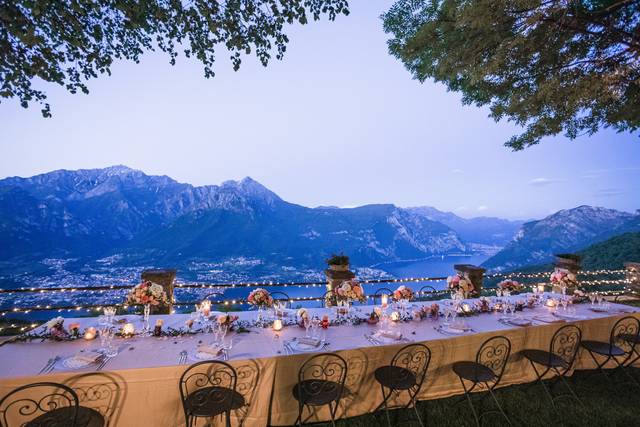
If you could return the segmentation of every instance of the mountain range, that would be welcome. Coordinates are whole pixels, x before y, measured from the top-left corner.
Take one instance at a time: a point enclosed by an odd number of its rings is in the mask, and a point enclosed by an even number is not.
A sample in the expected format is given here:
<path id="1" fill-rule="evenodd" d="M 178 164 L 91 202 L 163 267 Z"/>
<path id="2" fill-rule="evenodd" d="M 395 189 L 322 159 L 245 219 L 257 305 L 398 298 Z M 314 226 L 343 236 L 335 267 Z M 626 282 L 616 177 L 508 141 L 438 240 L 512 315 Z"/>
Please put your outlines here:
<path id="1" fill-rule="evenodd" d="M 586 206 L 560 212 L 538 221 L 523 222 L 487 217 L 467 219 L 429 207 L 402 208 L 389 204 L 368 205 L 355 208 L 306 207 L 287 202 L 259 183 L 248 177 L 240 181 L 227 181 L 220 185 L 196 186 L 178 182 L 166 176 L 152 176 L 125 166 L 115 166 L 107 168 L 69 171 L 59 170 L 27 178 L 13 177 L 0 180 L 0 239 L 11 244 L 0 245 L 0 277 L 37 272 L 48 259 L 78 259 L 79 264 L 105 259 L 124 265 L 182 266 L 191 263 L 221 263 L 232 260 L 262 264 L 263 270 L 307 268 L 321 270 L 329 254 L 342 252 L 350 256 L 354 265 L 368 266 L 383 262 L 424 258 L 449 254 L 469 253 L 482 247 L 505 247 L 484 264 L 491 269 L 502 270 L 545 261 L 556 251 L 572 251 L 623 232 L 637 230 L 640 215 Z"/>

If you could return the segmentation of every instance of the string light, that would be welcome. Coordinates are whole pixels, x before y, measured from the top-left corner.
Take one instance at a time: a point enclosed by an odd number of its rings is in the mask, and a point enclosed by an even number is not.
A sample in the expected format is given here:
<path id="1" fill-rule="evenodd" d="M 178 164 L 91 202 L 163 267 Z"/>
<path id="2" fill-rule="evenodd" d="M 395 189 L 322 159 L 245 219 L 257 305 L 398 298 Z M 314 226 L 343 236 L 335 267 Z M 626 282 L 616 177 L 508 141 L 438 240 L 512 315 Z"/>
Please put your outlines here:
<path id="1" fill-rule="evenodd" d="M 263 282 L 207 284 L 177 283 L 174 288 L 181 289 L 207 289 L 265 287 L 293 287 L 306 288 L 325 287 L 327 282 Z M 0 294 L 21 293 L 53 293 L 80 292 L 84 291 L 93 293 L 111 292 L 117 290 L 130 290 L 131 286 L 121 285 L 110 285 L 94 287 L 63 287 L 38 289 L 34 288 L 0 289 Z M 33 307 L 16 307 L 0 310 L 0 316 L 4 316 L 8 313 L 18 313 L 27 314 L 33 311 L 44 311 L 55 310 L 60 313 L 85 310 L 88 314 L 92 311 L 101 311 L 105 304 L 95 305 L 53 306 L 49 305 L 43 306 L 39 304 Z M 370 279 L 358 280 L 362 284 L 411 283 L 445 281 L 447 277 L 411 277 L 413 278 Z M 519 272 L 487 274 L 485 279 L 505 278 L 536 279 L 549 277 L 550 272 L 523 273 Z M 581 286 L 611 285 L 622 285 L 631 283 L 630 279 L 599 279 L 579 281 Z M 617 275 L 629 272 L 623 269 L 612 270 L 602 269 L 603 270 L 580 271 L 577 276 Z M 227 305 L 246 304 L 245 300 L 233 299 L 229 300 L 211 301 L 216 305 Z M 325 297 L 292 297 L 288 300 L 292 302 L 315 301 L 321 301 Z M 179 302 L 172 305 L 177 307 L 193 306 L 201 301 Z M 434 292 L 424 291 L 419 294 L 446 294 L 449 290 L 441 290 Z M 127 309 L 130 305 L 124 304 L 109 304 L 107 305 Z M 625 291 L 606 291 L 622 293 Z M 533 290 L 534 285 L 528 285 Z"/>

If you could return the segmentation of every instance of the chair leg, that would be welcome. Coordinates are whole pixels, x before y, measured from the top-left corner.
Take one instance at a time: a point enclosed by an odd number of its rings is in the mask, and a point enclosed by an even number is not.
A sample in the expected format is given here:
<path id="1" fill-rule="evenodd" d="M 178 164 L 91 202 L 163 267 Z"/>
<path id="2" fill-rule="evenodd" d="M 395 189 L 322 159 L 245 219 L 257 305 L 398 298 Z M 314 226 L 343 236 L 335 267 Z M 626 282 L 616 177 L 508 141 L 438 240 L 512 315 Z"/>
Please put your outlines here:
<path id="1" fill-rule="evenodd" d="M 299 402 L 299 407 L 298 416 L 295 422 L 295 425 L 301 426 L 302 424 L 302 420 L 303 408 L 304 408 L 302 404 L 300 403 Z"/>
<path id="2" fill-rule="evenodd" d="M 498 409 L 505 419 L 510 426 L 512 425 L 511 421 L 510 420 L 507 416 L 499 402 L 493 392 L 493 387 L 488 387 L 488 384 L 487 387 L 490 394 L 498 408 Z M 495 383 L 494 388 L 496 384 Z"/>
<path id="3" fill-rule="evenodd" d="M 329 404 L 329 411 L 330 413 L 332 426 L 334 427 L 336 426 L 335 419 L 335 413 L 337 412 L 338 406 L 338 402 L 335 403 L 335 411 L 332 407 L 331 401 Z"/>
<path id="4" fill-rule="evenodd" d="M 462 384 L 465 396 L 472 411 L 476 424 L 477 427 L 480 427 L 480 420 L 473 405 L 470 394 L 470 390 L 468 391 L 466 387 L 463 379 L 459 377 L 461 384 Z"/>
<path id="5" fill-rule="evenodd" d="M 230 411 L 226 411 L 225 415 L 226 421 L 226 427 L 231 427 Z"/>

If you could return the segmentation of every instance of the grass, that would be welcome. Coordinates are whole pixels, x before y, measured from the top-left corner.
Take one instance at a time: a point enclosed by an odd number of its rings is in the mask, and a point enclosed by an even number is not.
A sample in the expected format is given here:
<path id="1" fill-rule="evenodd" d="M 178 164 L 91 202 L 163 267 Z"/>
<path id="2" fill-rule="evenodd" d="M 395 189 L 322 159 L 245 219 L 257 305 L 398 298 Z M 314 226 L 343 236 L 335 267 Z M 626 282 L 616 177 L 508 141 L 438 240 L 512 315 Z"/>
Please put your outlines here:
<path id="1" fill-rule="evenodd" d="M 623 372 L 617 372 L 610 383 L 598 372 L 588 371 L 579 371 L 568 381 L 584 404 L 584 408 L 573 399 L 563 398 L 556 401 L 556 412 L 539 383 L 535 383 L 506 387 L 496 391 L 496 395 L 510 418 L 514 426 L 608 426 L 640 426 L 640 388 L 630 382 Z M 461 401 L 462 396 L 456 396 L 451 398 L 418 402 L 418 409 L 426 426 L 475 426 L 472 413 L 466 401 Z M 339 421 L 338 425 L 344 427 L 366 427 L 387 426 L 383 410 L 376 413 Z M 393 426 L 402 425 L 417 426 L 414 411 L 403 409 L 391 411 L 391 422 Z M 497 426 L 508 425 L 498 413 L 487 415 L 483 420 L 483 426 Z M 555 389 L 557 393 L 563 393 L 567 390 L 559 382 Z M 640 369 L 634 369 L 630 371 L 640 380 Z M 490 409 L 491 399 L 484 399 L 485 408 Z"/>

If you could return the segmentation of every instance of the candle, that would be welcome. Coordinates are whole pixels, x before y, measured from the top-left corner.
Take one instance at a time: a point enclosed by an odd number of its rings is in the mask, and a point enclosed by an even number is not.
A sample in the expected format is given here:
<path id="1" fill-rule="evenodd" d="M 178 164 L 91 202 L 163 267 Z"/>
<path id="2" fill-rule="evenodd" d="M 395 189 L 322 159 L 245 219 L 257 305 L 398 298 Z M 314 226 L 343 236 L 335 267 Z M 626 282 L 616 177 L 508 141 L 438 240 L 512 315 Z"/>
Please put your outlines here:
<path id="1" fill-rule="evenodd" d="M 396 311 L 395 311 L 391 313 L 390 318 L 392 321 L 396 322 L 400 320 L 400 314 Z"/>
<path id="2" fill-rule="evenodd" d="M 381 297 L 381 304 L 383 308 L 387 308 L 388 304 L 388 295 L 384 294 Z"/>
<path id="3" fill-rule="evenodd" d="M 135 332 L 135 328 L 133 324 L 134 323 L 127 323 L 123 326 L 122 330 L 122 334 L 125 336 L 130 336 L 134 334 Z"/>
<path id="4" fill-rule="evenodd" d="M 210 316 L 210 312 L 211 304 L 209 300 L 206 300 L 201 303 L 201 310 L 204 317 L 208 317 Z"/>
<path id="5" fill-rule="evenodd" d="M 462 311 L 465 313 L 470 313 L 471 311 L 471 306 L 469 304 L 465 303 L 463 304 L 462 305 Z"/>
<path id="6" fill-rule="evenodd" d="M 537 284 L 537 289 L 538 293 L 544 293 L 545 291 L 545 285 L 543 284 L 539 284 L 538 286 Z"/>
<path id="7" fill-rule="evenodd" d="M 96 328 L 94 327 L 90 327 L 85 329 L 84 338 L 86 340 L 92 340 L 96 338 Z"/>
<path id="8" fill-rule="evenodd" d="M 276 331 L 281 331 L 283 328 L 283 324 L 281 319 L 275 319 L 273 323 L 273 330 Z"/>
<path id="9" fill-rule="evenodd" d="M 154 331 L 154 336 L 161 336 L 163 321 L 162 319 L 157 319 L 155 324 Z"/>
<path id="10" fill-rule="evenodd" d="M 548 299 L 545 304 L 547 307 L 551 307 L 551 308 L 556 306 L 556 304 L 554 300 L 552 299 Z"/>

